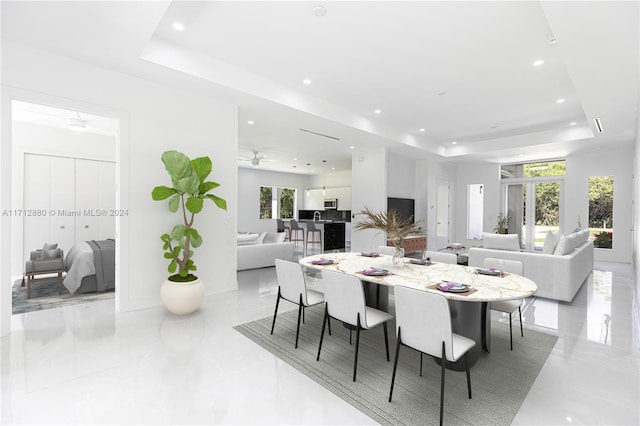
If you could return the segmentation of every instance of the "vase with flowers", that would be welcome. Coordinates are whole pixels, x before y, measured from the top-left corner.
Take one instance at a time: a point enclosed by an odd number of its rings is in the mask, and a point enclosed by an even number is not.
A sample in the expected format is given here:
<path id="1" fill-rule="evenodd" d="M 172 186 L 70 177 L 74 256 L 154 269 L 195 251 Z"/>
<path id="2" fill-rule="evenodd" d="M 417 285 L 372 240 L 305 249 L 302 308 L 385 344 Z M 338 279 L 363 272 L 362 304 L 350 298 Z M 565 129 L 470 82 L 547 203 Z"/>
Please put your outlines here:
<path id="1" fill-rule="evenodd" d="M 354 225 L 354 230 L 366 230 L 368 229 L 381 231 L 386 234 L 388 242 L 390 240 L 395 248 L 395 252 L 392 260 L 395 265 L 402 265 L 404 258 L 404 249 L 403 247 L 404 241 L 410 234 L 418 234 L 422 232 L 422 229 L 418 222 L 413 222 L 411 218 L 403 217 L 396 209 L 391 209 L 386 212 L 382 211 L 375 213 L 365 206 L 357 215 L 364 217 Z"/>

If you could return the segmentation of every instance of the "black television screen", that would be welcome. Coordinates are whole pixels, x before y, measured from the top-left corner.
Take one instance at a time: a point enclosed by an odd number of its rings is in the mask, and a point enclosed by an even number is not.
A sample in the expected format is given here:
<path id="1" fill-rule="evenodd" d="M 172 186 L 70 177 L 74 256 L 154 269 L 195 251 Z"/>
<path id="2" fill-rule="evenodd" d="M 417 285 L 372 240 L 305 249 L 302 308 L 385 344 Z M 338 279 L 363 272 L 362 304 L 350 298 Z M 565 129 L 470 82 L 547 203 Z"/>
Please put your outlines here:
<path id="1" fill-rule="evenodd" d="M 415 221 L 414 215 L 415 213 L 415 199 L 397 198 L 389 197 L 388 199 L 387 210 L 395 209 L 402 217 L 409 218 L 413 224 Z"/>

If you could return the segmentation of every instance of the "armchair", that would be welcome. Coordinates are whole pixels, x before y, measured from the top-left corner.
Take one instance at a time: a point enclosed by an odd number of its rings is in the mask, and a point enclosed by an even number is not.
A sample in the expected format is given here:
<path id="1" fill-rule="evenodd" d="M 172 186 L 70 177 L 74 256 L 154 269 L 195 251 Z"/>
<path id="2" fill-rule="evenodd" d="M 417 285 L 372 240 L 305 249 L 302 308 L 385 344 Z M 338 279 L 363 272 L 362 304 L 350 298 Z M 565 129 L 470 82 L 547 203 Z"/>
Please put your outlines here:
<path id="1" fill-rule="evenodd" d="M 62 249 L 57 248 L 57 244 L 45 244 L 43 248 L 35 251 L 31 251 L 30 255 L 30 259 L 26 261 L 25 267 L 25 271 L 22 282 L 22 286 L 24 286 L 26 277 L 27 293 L 27 299 L 31 298 L 31 288 L 33 283 L 42 280 L 34 278 L 39 275 L 45 275 L 56 274 L 59 282 L 59 294 L 62 294 L 63 279 L 62 274 L 64 271 L 64 254 Z"/>

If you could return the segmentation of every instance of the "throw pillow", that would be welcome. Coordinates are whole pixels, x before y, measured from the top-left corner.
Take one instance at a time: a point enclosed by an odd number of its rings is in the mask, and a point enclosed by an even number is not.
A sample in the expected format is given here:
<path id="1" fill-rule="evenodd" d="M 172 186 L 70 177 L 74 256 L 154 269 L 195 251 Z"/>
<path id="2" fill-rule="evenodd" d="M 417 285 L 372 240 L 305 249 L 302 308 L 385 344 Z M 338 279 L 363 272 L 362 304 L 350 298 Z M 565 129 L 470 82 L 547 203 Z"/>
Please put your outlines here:
<path id="1" fill-rule="evenodd" d="M 560 239 L 560 234 L 552 232 L 553 231 L 548 231 L 545 237 L 543 248 L 543 253 L 548 254 L 553 254 L 555 250 Z"/>
<path id="2" fill-rule="evenodd" d="M 44 250 L 42 251 L 43 255 L 42 258 L 45 259 L 51 259 L 62 258 L 62 250 L 60 249 L 52 249 L 48 250 Z"/>
<path id="3" fill-rule="evenodd" d="M 562 235 L 559 241 L 553 254 L 556 255 L 564 255 L 571 252 L 574 248 L 575 247 L 571 246 L 572 241 L 570 240 L 568 236 Z"/>
<path id="4" fill-rule="evenodd" d="M 265 237 L 263 242 L 266 244 L 271 243 L 280 243 L 284 242 L 285 238 L 285 234 L 284 232 L 280 232 L 278 233 L 266 233 Z"/>
<path id="5" fill-rule="evenodd" d="M 43 247 L 43 250 L 47 250 L 56 249 L 58 245 L 57 243 L 51 243 L 53 244 L 45 243 Z"/>
<path id="6" fill-rule="evenodd" d="M 258 242 L 259 234 L 238 234 L 237 239 L 237 244 L 240 245 L 247 245 L 258 244 Z"/>
<path id="7" fill-rule="evenodd" d="M 519 239 L 517 234 L 495 234 L 491 233 L 483 232 L 483 247 L 489 249 L 494 249 L 512 251 L 519 251 L 520 249 Z"/>

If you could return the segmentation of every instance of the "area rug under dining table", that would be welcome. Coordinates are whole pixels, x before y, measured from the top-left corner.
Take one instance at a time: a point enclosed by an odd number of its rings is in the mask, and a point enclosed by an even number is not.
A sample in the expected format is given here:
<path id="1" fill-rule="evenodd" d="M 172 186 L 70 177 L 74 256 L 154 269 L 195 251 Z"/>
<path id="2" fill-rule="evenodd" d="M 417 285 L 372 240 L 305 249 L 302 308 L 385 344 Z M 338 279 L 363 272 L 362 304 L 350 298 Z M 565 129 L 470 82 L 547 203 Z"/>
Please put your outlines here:
<path id="1" fill-rule="evenodd" d="M 306 321 L 301 326 L 299 346 L 294 349 L 297 309 L 278 314 L 274 334 L 270 334 L 272 316 L 233 327 L 239 332 L 326 388 L 381 424 L 404 425 L 437 424 L 439 420 L 440 367 L 430 356 L 424 355 L 422 378 L 419 374 L 420 356 L 418 352 L 402 346 L 392 403 L 388 403 L 388 398 L 396 340 L 393 322 L 389 328 L 389 342 L 391 362 L 386 361 L 383 332 L 381 327 L 361 332 L 357 382 L 352 381 L 354 346 L 349 344 L 349 331 L 337 321 L 331 320 L 332 335 L 325 334 L 320 361 L 316 361 L 322 321 L 322 305 L 306 309 Z M 491 332 L 491 353 L 484 352 L 471 370 L 472 399 L 467 398 L 466 373 L 447 370 L 445 383 L 444 424 L 509 425 L 512 421 L 557 340 L 557 336 L 528 329 L 524 329 L 524 337 L 520 337 L 518 324 L 514 324 L 514 349 L 509 351 L 509 324 L 493 320 Z"/>

